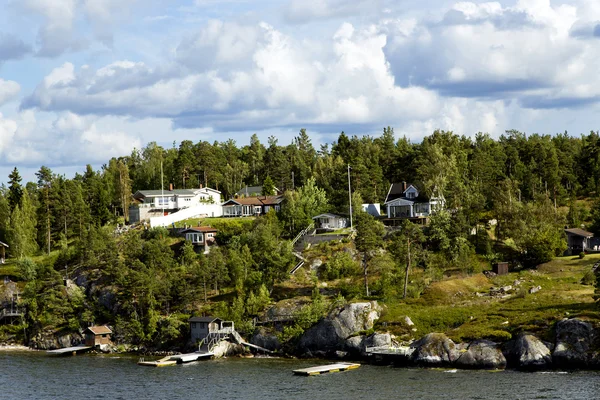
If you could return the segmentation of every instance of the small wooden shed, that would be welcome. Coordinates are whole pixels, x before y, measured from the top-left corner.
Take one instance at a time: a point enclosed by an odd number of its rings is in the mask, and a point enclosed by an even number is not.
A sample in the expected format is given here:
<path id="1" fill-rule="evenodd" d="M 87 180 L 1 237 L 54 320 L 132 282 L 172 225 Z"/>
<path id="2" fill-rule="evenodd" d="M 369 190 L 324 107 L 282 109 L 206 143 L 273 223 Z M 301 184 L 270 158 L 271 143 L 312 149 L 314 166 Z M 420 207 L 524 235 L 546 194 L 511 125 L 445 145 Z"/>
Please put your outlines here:
<path id="1" fill-rule="evenodd" d="M 84 331 L 85 339 L 85 346 L 94 346 L 107 344 L 111 344 L 110 337 L 112 333 L 111 329 L 104 325 L 102 326 L 93 326 L 89 327 Z"/>
<path id="2" fill-rule="evenodd" d="M 495 274 L 500 275 L 508 274 L 509 270 L 509 266 L 508 262 L 498 262 L 493 264 L 492 269 Z"/>
<path id="3" fill-rule="evenodd" d="M 6 248 L 10 247 L 7 244 L 0 241 L 0 264 L 4 264 L 5 263 L 6 255 Z"/>

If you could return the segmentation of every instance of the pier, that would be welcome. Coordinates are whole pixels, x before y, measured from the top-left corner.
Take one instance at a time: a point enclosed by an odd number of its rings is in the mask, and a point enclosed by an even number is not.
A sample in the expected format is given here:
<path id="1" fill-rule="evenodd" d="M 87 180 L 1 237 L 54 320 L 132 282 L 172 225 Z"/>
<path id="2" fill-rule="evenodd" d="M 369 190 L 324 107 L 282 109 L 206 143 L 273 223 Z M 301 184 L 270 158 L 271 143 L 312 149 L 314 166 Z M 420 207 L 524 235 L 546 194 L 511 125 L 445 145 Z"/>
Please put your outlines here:
<path id="1" fill-rule="evenodd" d="M 317 375 L 334 372 L 338 372 L 350 370 L 359 368 L 361 364 L 355 363 L 336 363 L 327 365 L 312 367 L 296 370 L 292 372 L 297 375 L 308 376 L 312 376 Z"/>
<path id="2" fill-rule="evenodd" d="M 92 346 L 91 346 L 80 345 L 76 346 L 64 348 L 52 350 L 48 350 L 47 352 L 48 354 L 61 355 L 71 354 L 75 355 L 79 352 L 83 352 L 93 348 L 92 347 Z"/>
<path id="3" fill-rule="evenodd" d="M 137 365 L 144 366 L 158 367 L 171 366 L 176 364 L 187 363 L 197 361 L 204 359 L 210 359 L 215 355 L 211 352 L 196 351 L 198 352 L 183 354 L 173 355 L 164 357 L 158 360 L 150 361 L 146 361 L 142 358 L 138 361 Z"/>

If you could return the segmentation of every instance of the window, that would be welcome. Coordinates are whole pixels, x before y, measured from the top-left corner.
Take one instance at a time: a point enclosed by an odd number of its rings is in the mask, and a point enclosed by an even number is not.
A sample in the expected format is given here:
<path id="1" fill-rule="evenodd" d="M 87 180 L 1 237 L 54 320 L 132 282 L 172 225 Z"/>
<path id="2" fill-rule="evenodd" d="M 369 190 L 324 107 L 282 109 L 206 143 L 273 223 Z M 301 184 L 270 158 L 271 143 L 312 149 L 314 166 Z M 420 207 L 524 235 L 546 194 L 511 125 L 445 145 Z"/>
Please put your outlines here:
<path id="1" fill-rule="evenodd" d="M 408 192 L 407 197 L 413 199 L 411 198 L 415 198 L 415 193 L 413 192 Z"/>
<path id="2" fill-rule="evenodd" d="M 196 322 L 192 322 L 192 329 L 196 329 L 197 325 Z"/>
<path id="3" fill-rule="evenodd" d="M 158 205 L 168 205 L 169 201 L 169 198 L 167 197 L 160 197 L 156 200 L 158 200 Z"/>

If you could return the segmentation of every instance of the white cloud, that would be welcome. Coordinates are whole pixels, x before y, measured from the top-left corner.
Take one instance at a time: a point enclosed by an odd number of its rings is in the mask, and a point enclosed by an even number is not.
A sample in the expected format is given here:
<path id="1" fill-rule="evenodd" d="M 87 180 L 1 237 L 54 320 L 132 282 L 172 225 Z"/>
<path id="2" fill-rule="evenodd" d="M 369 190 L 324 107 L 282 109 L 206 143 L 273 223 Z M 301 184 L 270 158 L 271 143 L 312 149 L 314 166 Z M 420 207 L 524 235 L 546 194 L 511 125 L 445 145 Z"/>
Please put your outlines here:
<path id="1" fill-rule="evenodd" d="M 17 82 L 6 80 L 0 79 L 0 106 L 16 98 L 20 91 L 20 86 Z"/>
<path id="2" fill-rule="evenodd" d="M 12 144 L 13 138 L 17 129 L 17 125 L 16 122 L 10 119 L 4 118 L 0 112 L 0 158 L 10 148 Z"/>
<path id="3" fill-rule="evenodd" d="M 342 0 L 292 0 L 286 5 L 285 16 L 289 21 L 296 23 L 305 23 L 314 20 L 345 17 L 360 15 L 366 13 L 373 13 L 381 8 L 380 0 L 356 0 L 352 1 Z M 380 12 L 385 12 L 382 8 Z"/>

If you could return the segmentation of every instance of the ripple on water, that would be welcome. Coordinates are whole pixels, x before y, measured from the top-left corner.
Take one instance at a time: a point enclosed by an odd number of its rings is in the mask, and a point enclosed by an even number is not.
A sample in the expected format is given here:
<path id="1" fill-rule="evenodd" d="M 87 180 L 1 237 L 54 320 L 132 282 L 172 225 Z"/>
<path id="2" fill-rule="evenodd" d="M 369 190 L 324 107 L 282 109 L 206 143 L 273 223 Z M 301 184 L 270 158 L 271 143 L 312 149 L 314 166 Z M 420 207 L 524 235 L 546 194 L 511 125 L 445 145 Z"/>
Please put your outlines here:
<path id="1" fill-rule="evenodd" d="M 294 376 L 291 370 L 326 363 L 318 360 L 259 359 L 232 359 L 208 361 L 165 368 L 144 368 L 136 365 L 137 357 L 122 356 L 118 357 L 99 356 L 51 357 L 41 353 L 16 353 L 2 352 L 0 356 L 0 399 L 118 399 L 147 398 L 172 400 L 194 398 L 259 399 L 263 400 L 282 399 L 288 400 L 321 398 L 329 400 L 376 399 L 408 398 L 413 399 L 479 399 L 484 400 L 505 399 L 595 399 L 600 391 L 600 374 L 596 372 L 558 373 L 545 374 L 508 371 L 493 373 L 483 371 L 408 369 L 364 365 L 358 370 L 307 377 Z"/>

